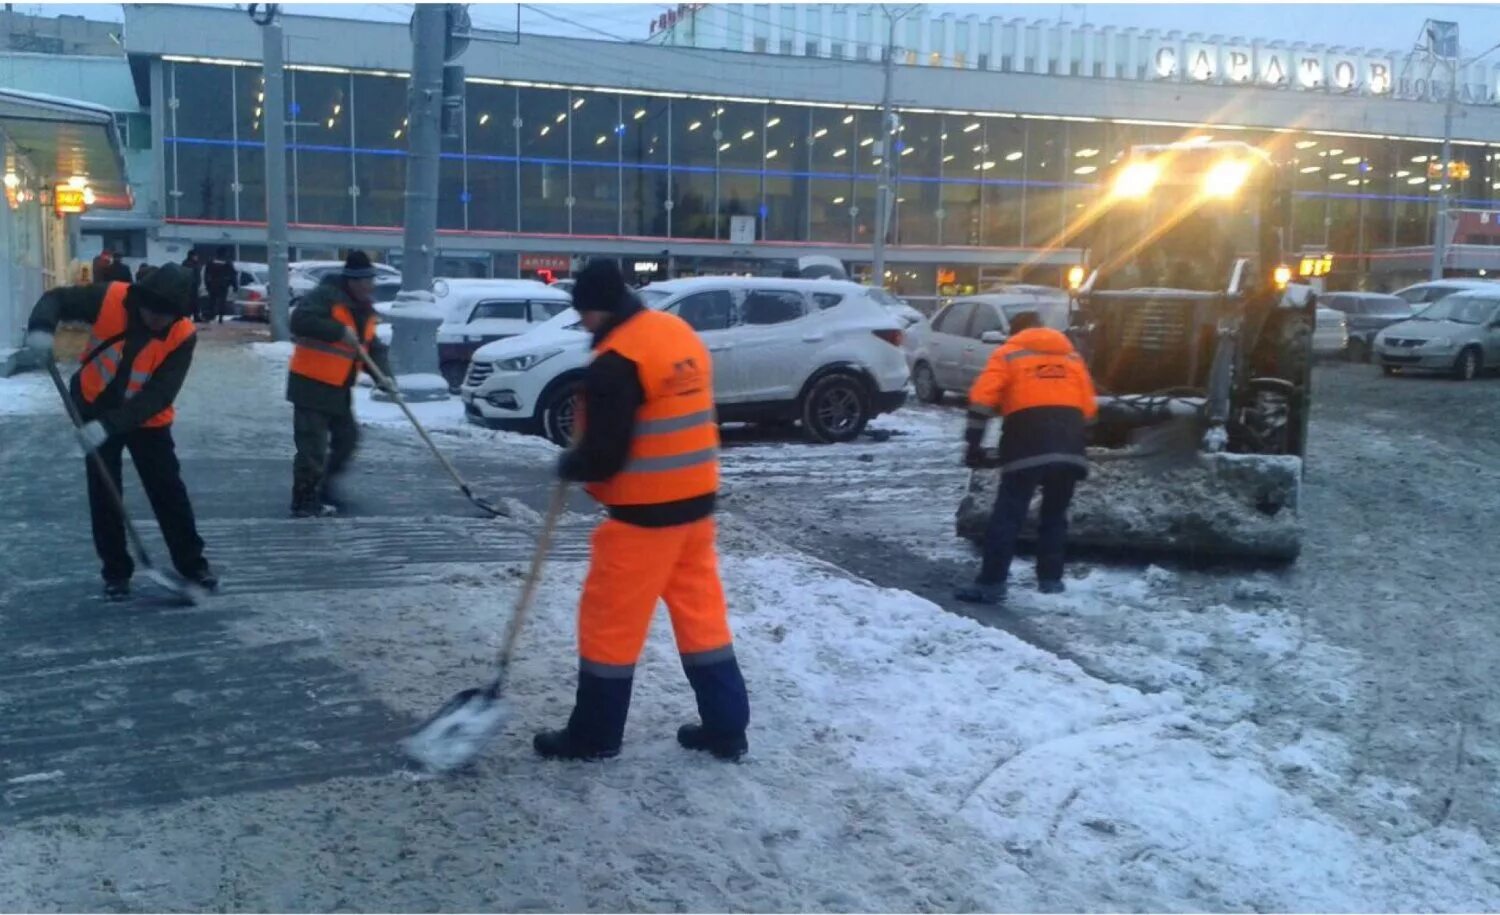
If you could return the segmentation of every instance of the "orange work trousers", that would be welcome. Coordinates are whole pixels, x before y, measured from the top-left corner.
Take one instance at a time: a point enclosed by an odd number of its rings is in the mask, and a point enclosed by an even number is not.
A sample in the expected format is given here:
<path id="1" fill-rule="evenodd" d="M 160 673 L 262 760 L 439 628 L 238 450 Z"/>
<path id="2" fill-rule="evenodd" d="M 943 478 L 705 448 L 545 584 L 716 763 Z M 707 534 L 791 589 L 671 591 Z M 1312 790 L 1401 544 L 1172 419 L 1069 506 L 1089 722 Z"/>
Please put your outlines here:
<path id="1" fill-rule="evenodd" d="M 660 528 L 640 527 L 608 518 L 596 530 L 592 539 L 591 564 L 584 586 L 579 613 L 579 650 L 582 670 L 602 677 L 630 677 L 645 643 L 658 600 L 663 600 L 668 607 L 677 645 L 685 664 L 706 663 L 731 650 L 732 639 L 715 550 L 716 525 L 712 517 L 686 524 Z"/>

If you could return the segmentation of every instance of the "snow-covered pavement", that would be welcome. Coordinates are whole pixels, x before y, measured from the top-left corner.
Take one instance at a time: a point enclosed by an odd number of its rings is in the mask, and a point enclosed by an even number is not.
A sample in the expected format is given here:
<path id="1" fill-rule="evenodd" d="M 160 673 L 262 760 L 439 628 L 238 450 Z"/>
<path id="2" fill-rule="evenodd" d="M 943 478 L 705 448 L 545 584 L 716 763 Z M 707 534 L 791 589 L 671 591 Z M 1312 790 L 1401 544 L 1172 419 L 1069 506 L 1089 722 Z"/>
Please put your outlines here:
<path id="1" fill-rule="evenodd" d="M 1023 574 L 1010 610 L 975 621 L 930 602 L 968 570 L 969 550 L 952 537 L 952 511 L 962 490 L 956 410 L 910 409 L 876 424 L 899 435 L 826 449 L 732 432 L 727 456 L 722 568 L 752 699 L 751 756 L 735 767 L 680 750 L 671 735 L 694 709 L 663 618 L 646 648 L 623 756 L 603 764 L 549 764 L 530 754 L 529 734 L 562 721 L 572 700 L 575 610 L 591 516 L 581 502 L 568 517 L 513 671 L 512 720 L 475 772 L 443 781 L 415 778 L 389 757 L 383 722 L 415 722 L 455 690 L 483 681 L 527 559 L 528 526 L 472 518 L 404 430 L 373 417 L 359 466 L 382 488 L 367 515 L 311 528 L 280 518 L 280 491 L 288 432 L 275 364 L 222 344 L 206 347 L 183 407 L 189 484 L 203 502 L 211 554 L 232 554 L 224 595 L 167 628 L 139 619 L 151 632 L 203 629 L 205 660 L 159 661 L 143 645 L 118 644 L 144 674 L 173 663 L 220 671 L 183 696 L 145 675 L 83 692 L 71 733 L 96 733 L 129 752 L 100 772 L 88 747 L 50 750 L 32 730 L 0 764 L 0 910 L 195 909 L 938 911 L 1011 910 L 1493 910 L 1500 907 L 1500 875 L 1487 822 L 1468 811 L 1485 799 L 1459 790 L 1452 817 L 1427 818 L 1422 786 L 1364 753 L 1364 709 L 1371 658 L 1313 618 L 1288 575 L 1215 576 L 1182 570 L 1078 566 L 1067 596 L 1030 596 Z M 38 498 L 0 505 L 0 538 L 51 543 L 47 572 L 0 558 L 0 630 L 25 634 L 57 610 L 32 600 L 92 587 L 86 542 L 77 542 L 79 494 L 55 492 L 56 514 L 37 514 Z M 477 431 L 450 440 L 485 482 L 541 504 L 552 446 Z M 13 640 L 0 662 L 0 731 L 50 684 L 101 675 Z M 0 418 L 0 478 L 10 488 L 53 477 L 34 417 Z M 139 792 L 129 767 L 151 759 L 182 788 L 175 797 Z M 92 807 L 68 801 L 80 783 L 119 776 L 119 795 Z M 288 766 L 286 784 L 237 785 L 219 773 L 265 773 L 273 762 Z M 256 705 L 251 657 L 280 706 Z M 223 727 L 187 727 L 218 704 L 234 714 Z M 1468 752 L 1489 752 L 1494 731 L 1474 727 Z M 101 625 L 97 652 L 130 630 Z M 223 429 L 229 406 L 242 407 L 236 429 Z M 1485 698 L 1463 679 L 1464 700 Z"/>

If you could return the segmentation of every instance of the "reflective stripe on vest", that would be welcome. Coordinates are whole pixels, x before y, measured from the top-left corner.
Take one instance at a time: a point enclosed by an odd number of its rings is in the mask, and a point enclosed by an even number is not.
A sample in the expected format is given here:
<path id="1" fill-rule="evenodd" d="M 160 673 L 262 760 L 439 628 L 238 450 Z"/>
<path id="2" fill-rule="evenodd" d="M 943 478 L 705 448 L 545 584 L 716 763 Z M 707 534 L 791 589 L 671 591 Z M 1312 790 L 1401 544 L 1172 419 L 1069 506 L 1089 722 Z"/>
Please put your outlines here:
<path id="1" fill-rule="evenodd" d="M 94 353 L 94 357 L 82 366 L 79 373 L 80 392 L 85 403 L 94 403 L 121 371 L 124 351 L 124 339 L 119 340 L 107 347 L 98 349 L 105 341 L 124 335 L 128 326 L 128 312 L 125 305 L 129 284 L 120 281 L 108 285 L 98 317 L 91 328 L 89 340 L 83 356 Z M 124 397 L 128 400 L 142 390 L 154 372 L 170 354 L 195 334 L 192 324 L 179 319 L 172 324 L 164 339 L 151 338 L 141 348 L 128 368 Z M 170 405 L 141 424 L 146 428 L 157 428 L 169 425 L 175 417 L 175 408 Z"/>
<path id="2" fill-rule="evenodd" d="M 717 491 L 719 477 L 718 456 L 719 436 L 713 400 L 712 367 L 708 352 L 690 326 L 675 316 L 649 310 L 637 314 L 609 333 L 596 353 L 616 352 L 636 365 L 645 400 L 637 410 L 631 446 L 624 468 L 609 480 L 586 487 L 603 504 L 613 506 L 659 504 L 700 497 Z"/>
<path id="3" fill-rule="evenodd" d="M 295 346 L 289 368 L 291 372 L 331 386 L 344 387 L 351 383 L 358 354 L 356 348 L 342 340 L 333 342 L 299 336 L 292 338 Z M 349 330 L 356 330 L 357 326 L 352 312 L 346 305 L 338 304 L 332 308 L 332 317 Z M 370 319 L 366 324 L 361 337 L 366 347 L 374 337 L 375 321 Z"/>

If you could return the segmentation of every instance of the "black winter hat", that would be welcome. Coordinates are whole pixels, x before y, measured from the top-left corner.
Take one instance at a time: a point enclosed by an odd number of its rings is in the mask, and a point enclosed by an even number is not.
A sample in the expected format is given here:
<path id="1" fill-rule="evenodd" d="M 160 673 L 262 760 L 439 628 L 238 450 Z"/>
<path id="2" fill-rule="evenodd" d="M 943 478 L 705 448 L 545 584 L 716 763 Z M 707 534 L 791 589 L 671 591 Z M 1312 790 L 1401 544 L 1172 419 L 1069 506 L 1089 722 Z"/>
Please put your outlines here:
<path id="1" fill-rule="evenodd" d="M 138 296 L 137 301 L 140 307 L 150 311 L 177 316 L 186 316 L 192 313 L 193 282 L 191 272 L 177 264 L 169 262 L 148 272 L 145 276 L 131 285 Z"/>
<path id="2" fill-rule="evenodd" d="M 350 279 L 359 279 L 372 278 L 376 276 L 376 271 L 369 257 L 364 251 L 354 250 L 347 255 L 342 273 L 343 277 Z"/>
<path id="3" fill-rule="evenodd" d="M 589 311 L 615 313 L 622 311 L 632 300 L 632 294 L 615 259 L 592 259 L 578 274 L 572 293 L 574 308 L 580 312 Z"/>

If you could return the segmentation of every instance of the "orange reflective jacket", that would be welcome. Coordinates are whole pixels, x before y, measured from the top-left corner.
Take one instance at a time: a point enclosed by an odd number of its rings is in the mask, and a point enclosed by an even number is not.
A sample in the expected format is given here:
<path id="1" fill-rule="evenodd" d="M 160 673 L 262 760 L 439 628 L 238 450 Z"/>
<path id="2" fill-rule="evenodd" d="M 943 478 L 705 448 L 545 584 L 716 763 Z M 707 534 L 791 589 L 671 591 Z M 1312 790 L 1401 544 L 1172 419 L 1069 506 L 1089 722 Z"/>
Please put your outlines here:
<path id="1" fill-rule="evenodd" d="M 1086 366 L 1065 335 L 1053 329 L 1037 327 L 1025 330 L 1015 335 L 992 353 L 984 370 L 974 383 L 969 394 L 971 410 L 988 411 L 1004 416 L 1035 407 L 1072 407 L 1081 411 L 1087 420 L 1098 415 L 1095 390 Z"/>
<path id="2" fill-rule="evenodd" d="M 349 386 L 354 376 L 355 364 L 359 357 L 356 348 L 343 340 L 331 342 L 305 337 L 294 337 L 295 349 L 289 366 L 290 372 L 322 383 L 338 387 Z M 358 331 L 354 315 L 346 305 L 338 304 L 333 307 L 331 313 L 333 318 L 352 331 Z M 369 320 L 360 336 L 364 345 L 368 347 L 375 334 L 375 320 Z"/>
<path id="3" fill-rule="evenodd" d="M 85 403 L 93 404 L 121 371 L 128 371 L 124 395 L 128 399 L 139 393 L 154 372 L 171 353 L 196 334 L 191 322 L 179 320 L 172 324 L 164 339 L 150 338 L 135 356 L 129 366 L 121 366 L 129 317 L 125 302 L 130 285 L 121 281 L 109 284 L 99 313 L 91 329 L 89 338 L 81 358 L 82 366 L 79 373 L 79 391 Z M 175 407 L 169 406 L 141 423 L 143 428 L 156 428 L 168 426 L 175 418 Z"/>
<path id="4" fill-rule="evenodd" d="M 644 399 L 636 414 L 631 446 L 625 467 L 608 481 L 588 485 L 587 491 L 607 506 L 663 504 L 712 494 L 718 489 L 718 430 L 714 408 L 710 355 L 690 326 L 674 315 L 647 310 L 633 316 L 611 332 L 595 353 L 616 352 L 636 365 Z"/>

